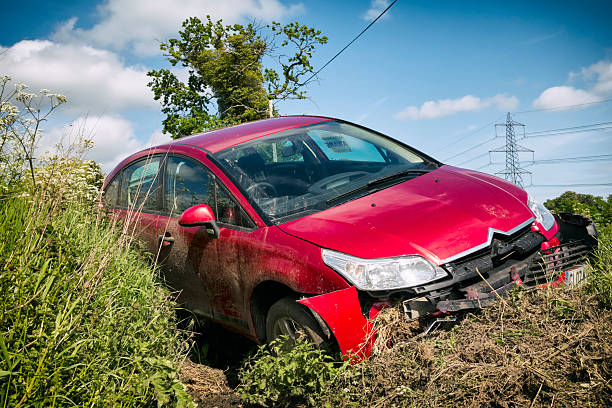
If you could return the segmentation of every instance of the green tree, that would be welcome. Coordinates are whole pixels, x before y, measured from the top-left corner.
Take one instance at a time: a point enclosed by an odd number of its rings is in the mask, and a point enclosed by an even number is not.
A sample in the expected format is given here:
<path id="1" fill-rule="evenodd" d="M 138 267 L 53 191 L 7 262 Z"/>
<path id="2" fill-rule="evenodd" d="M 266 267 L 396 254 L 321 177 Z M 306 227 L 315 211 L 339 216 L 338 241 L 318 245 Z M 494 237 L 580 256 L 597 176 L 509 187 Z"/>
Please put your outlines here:
<path id="1" fill-rule="evenodd" d="M 162 102 L 162 112 L 167 116 L 163 121 L 163 131 L 175 138 L 223 126 L 264 118 L 277 113 L 274 103 L 281 100 L 306 98 L 304 87 L 309 81 L 304 79 L 314 71 L 310 61 L 317 45 L 325 44 L 327 39 L 320 31 L 295 22 L 284 25 L 275 22 L 265 27 L 258 27 L 253 24 L 243 25 L 224 25 L 221 20 L 213 22 L 209 15 L 205 22 L 193 16 L 184 21 L 178 38 L 173 38 L 161 44 L 160 48 L 173 66 L 181 66 L 188 71 L 188 81 L 182 82 L 169 69 L 151 70 L 147 75 L 152 78 L 148 85 L 154 91 L 154 99 Z M 263 57 L 269 57 L 276 64 L 276 68 L 263 66 Z M 262 35 L 264 28 L 269 31 L 266 37 Z"/>
<path id="2" fill-rule="evenodd" d="M 608 196 L 607 202 L 601 197 L 588 194 L 582 194 L 571 191 L 566 191 L 560 196 L 543 203 L 550 211 L 558 213 L 563 212 L 579 213 L 589 217 L 600 226 L 609 225 L 612 221 L 612 195 Z"/>

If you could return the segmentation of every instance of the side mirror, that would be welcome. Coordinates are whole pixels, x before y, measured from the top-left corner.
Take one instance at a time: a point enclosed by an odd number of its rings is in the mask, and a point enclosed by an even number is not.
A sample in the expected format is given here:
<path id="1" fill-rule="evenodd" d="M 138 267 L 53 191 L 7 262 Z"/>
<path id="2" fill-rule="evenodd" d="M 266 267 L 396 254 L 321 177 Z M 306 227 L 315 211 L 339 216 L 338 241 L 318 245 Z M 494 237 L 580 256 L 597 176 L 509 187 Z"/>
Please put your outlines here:
<path id="1" fill-rule="evenodd" d="M 204 226 L 209 236 L 213 238 L 218 238 L 219 234 L 219 228 L 217 224 L 212 210 L 209 205 L 203 204 L 193 206 L 185 210 L 180 216 L 178 222 L 179 226 L 187 227 Z"/>

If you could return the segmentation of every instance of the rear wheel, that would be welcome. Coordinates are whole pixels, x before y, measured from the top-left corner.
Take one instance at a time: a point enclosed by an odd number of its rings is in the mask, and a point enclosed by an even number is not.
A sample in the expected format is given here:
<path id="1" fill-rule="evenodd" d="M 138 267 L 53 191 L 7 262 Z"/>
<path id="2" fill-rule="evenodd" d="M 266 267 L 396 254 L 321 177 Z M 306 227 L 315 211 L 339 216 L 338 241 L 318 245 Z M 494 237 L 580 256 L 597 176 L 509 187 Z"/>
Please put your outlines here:
<path id="1" fill-rule="evenodd" d="M 283 335 L 287 336 L 289 341 L 293 343 L 302 340 L 309 341 L 320 347 L 330 343 L 330 339 L 325 334 L 318 323 L 308 309 L 304 306 L 296 302 L 294 298 L 289 297 L 285 297 L 272 305 L 268 312 L 266 322 L 266 333 L 267 341 L 269 342 Z"/>

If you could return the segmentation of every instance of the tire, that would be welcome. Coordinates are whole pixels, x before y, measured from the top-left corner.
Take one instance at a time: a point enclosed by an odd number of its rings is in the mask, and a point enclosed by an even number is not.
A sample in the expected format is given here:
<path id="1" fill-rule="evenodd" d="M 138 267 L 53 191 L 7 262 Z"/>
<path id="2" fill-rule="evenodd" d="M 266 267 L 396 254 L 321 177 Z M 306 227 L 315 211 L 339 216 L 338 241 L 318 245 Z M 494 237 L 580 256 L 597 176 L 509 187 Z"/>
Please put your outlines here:
<path id="1" fill-rule="evenodd" d="M 324 333 L 319 324 L 308 309 L 303 305 L 296 302 L 294 298 L 289 297 L 285 297 L 273 304 L 269 309 L 266 320 L 266 333 L 267 343 L 282 335 L 288 335 L 291 342 L 294 343 L 303 339 L 312 342 L 318 347 L 322 347 L 330 343 L 330 339 Z"/>

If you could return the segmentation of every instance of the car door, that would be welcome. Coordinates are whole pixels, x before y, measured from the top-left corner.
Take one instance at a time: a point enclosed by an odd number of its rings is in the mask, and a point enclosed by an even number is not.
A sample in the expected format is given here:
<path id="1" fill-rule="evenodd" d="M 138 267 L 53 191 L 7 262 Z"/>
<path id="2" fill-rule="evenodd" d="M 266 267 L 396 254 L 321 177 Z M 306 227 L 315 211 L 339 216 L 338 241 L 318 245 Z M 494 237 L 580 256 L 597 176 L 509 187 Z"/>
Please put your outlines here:
<path id="1" fill-rule="evenodd" d="M 172 155 L 167 158 L 165 169 L 164 194 L 164 203 L 165 213 L 159 218 L 159 230 L 163 237 L 160 252 L 160 261 L 168 285 L 180 292 L 178 300 L 191 310 L 230 326 L 244 330 L 248 329 L 248 312 L 244 303 L 243 274 L 248 269 L 245 264 L 250 243 L 248 235 L 255 227 L 254 223 L 229 192 L 206 166 L 196 160 L 180 155 Z M 178 218 L 183 211 L 196 204 L 208 204 L 212 209 L 219 227 L 219 237 L 215 238 L 210 237 L 205 227 L 185 227 L 178 225 Z"/>
<path id="2" fill-rule="evenodd" d="M 161 166 L 161 159 L 158 155 L 140 159 L 126 166 L 109 184 L 105 192 L 105 206 L 113 212 L 115 217 L 123 221 L 123 227 L 126 233 L 132 234 L 144 242 L 148 251 L 155 254 L 159 245 L 157 229 L 161 200 L 160 195 L 161 181 L 159 173 Z"/>
<path id="3" fill-rule="evenodd" d="M 167 285 L 178 292 L 178 301 L 194 312 L 212 318 L 209 292 L 204 277 L 205 272 L 216 269 L 217 259 L 214 238 L 209 237 L 205 227 L 183 227 L 178 224 L 178 218 L 183 211 L 197 204 L 207 204 L 214 208 L 214 177 L 202 164 L 184 156 L 171 155 L 166 158 L 163 194 L 163 212 L 158 221 L 158 228 L 161 244 L 159 252 L 159 261 Z"/>
<path id="4" fill-rule="evenodd" d="M 218 179 L 215 185 L 215 205 L 214 210 L 219 228 L 219 236 L 215 241 L 217 264 L 215 269 L 211 269 L 205 273 L 203 278 L 210 292 L 213 317 L 217 320 L 240 330 L 248 330 L 248 322 L 250 318 L 250 311 L 245 294 L 245 287 L 248 280 L 246 275 L 252 270 L 253 264 L 257 264 L 254 259 L 256 244 L 251 235 L 255 229 L 255 224 L 241 207 L 237 201 Z"/>

